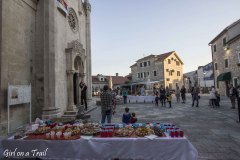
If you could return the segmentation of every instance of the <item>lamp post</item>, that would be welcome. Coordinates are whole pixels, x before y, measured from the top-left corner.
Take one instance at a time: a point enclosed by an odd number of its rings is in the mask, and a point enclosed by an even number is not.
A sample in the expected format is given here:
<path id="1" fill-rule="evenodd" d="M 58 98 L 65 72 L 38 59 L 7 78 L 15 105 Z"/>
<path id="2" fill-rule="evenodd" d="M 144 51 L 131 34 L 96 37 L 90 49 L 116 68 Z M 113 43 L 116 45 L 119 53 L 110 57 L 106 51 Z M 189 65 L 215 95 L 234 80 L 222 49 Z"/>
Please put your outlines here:
<path id="1" fill-rule="evenodd" d="M 204 93 L 206 93 L 206 83 L 205 78 L 206 72 L 203 72 L 204 78 L 203 77 L 204 83 Z"/>

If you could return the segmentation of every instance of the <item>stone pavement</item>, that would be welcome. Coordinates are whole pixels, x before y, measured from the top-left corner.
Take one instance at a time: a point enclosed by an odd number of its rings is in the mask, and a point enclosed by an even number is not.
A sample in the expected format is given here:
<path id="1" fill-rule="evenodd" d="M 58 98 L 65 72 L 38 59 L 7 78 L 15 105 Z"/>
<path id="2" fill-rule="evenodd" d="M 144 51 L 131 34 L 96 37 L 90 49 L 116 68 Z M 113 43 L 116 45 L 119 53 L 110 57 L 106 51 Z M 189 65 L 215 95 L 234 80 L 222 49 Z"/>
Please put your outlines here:
<path id="1" fill-rule="evenodd" d="M 237 117 L 237 109 L 230 109 L 231 105 L 229 99 L 225 97 L 222 98 L 220 108 L 210 108 L 208 105 L 208 95 L 201 95 L 199 107 L 191 107 L 191 98 L 188 94 L 186 104 L 179 103 L 177 104 L 174 98 L 172 108 L 166 107 L 157 107 L 153 104 L 131 104 L 121 105 L 117 106 L 116 114 L 113 117 L 113 122 L 121 122 L 121 117 L 124 110 L 126 106 L 130 108 L 130 112 L 135 112 L 137 116 L 139 122 L 150 122 L 154 121 L 167 122 L 171 122 L 175 124 L 184 130 L 185 134 L 194 146 L 195 146 L 199 153 L 198 160 L 240 160 L 240 124 L 236 123 Z M 90 112 L 91 117 L 91 121 L 98 122 L 100 121 L 101 117 L 100 107 Z"/>

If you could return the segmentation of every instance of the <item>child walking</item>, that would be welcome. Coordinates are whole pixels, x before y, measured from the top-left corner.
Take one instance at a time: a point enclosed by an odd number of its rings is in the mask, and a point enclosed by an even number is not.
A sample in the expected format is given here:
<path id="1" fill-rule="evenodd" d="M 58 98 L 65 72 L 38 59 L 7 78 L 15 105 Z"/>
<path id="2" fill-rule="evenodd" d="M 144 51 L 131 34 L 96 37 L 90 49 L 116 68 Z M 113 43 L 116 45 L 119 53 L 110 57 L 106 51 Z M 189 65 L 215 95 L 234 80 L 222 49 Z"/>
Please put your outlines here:
<path id="1" fill-rule="evenodd" d="M 169 108 L 173 107 L 171 106 L 172 96 L 170 92 L 169 92 L 166 97 L 167 97 L 167 100 L 169 104 Z"/>

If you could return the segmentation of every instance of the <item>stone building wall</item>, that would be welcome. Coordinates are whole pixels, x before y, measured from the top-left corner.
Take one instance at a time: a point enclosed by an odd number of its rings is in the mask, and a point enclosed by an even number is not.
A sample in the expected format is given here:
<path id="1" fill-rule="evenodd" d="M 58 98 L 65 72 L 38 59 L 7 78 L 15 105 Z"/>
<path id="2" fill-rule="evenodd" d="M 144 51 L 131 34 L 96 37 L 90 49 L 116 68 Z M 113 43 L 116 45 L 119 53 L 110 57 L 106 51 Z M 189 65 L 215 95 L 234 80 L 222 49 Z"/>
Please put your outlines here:
<path id="1" fill-rule="evenodd" d="M 147 82 L 148 80 L 149 77 L 150 80 L 151 81 L 158 81 L 162 79 L 163 79 L 163 65 L 162 67 L 163 63 L 161 62 L 159 62 L 155 61 L 155 57 L 153 56 L 154 57 L 150 57 L 141 61 L 137 62 L 137 66 L 132 67 L 131 69 L 132 77 L 132 81 L 135 82 Z M 145 72 L 149 72 L 150 74 L 150 76 L 148 77 L 147 75 L 147 77 L 139 78 L 138 77 L 137 73 L 142 73 Z M 146 61 L 150 61 L 150 66 L 144 67 L 140 67 L 140 63 L 144 62 Z M 157 73 L 156 77 L 155 75 L 154 77 L 154 71 L 158 72 Z"/>
<path id="2" fill-rule="evenodd" d="M 1 70 L 0 69 L 1 77 L 1 101 L 0 108 L 1 112 L 0 127 L 0 135 L 6 133 L 7 127 L 7 89 L 8 83 L 13 85 L 24 84 L 31 84 L 31 77 L 33 66 L 33 52 L 35 52 L 35 47 L 36 15 L 36 6 L 35 1 L 9 0 L 1 0 L 1 25 L 2 23 L 1 32 Z M 29 109 L 29 105 L 17 105 L 11 106 L 10 115 L 10 128 L 13 129 L 20 126 L 24 124 L 28 121 Z"/>
<path id="3" fill-rule="evenodd" d="M 47 115 L 62 113 L 68 109 L 69 95 L 68 90 L 69 86 L 67 78 L 67 64 L 66 55 L 68 54 L 66 50 L 73 41 L 80 42 L 79 45 L 83 54 L 82 59 L 84 66 L 80 71 L 85 74 L 85 78 L 81 80 L 86 82 L 89 87 L 89 98 L 91 99 L 92 92 L 91 81 L 89 81 L 91 73 L 91 62 L 90 27 L 86 28 L 90 25 L 90 10 L 87 18 L 83 3 L 81 0 L 66 0 L 68 6 L 73 8 L 78 18 L 79 30 L 74 34 L 69 25 L 67 16 L 64 16 L 57 8 L 57 1 L 53 0 L 49 1 L 45 0 L 2 0 L 0 3 L 0 22 L 1 26 L 0 33 L 1 38 L 0 49 L 0 135 L 6 133 L 7 127 L 7 87 L 8 83 L 13 84 L 27 84 L 31 83 L 32 87 L 32 121 L 37 117 L 41 118 L 43 114 Z M 27 123 L 29 119 L 29 105 L 17 105 L 12 107 L 11 116 L 11 128 L 15 129 L 19 126 Z"/>
<path id="4" fill-rule="evenodd" d="M 214 66 L 215 67 L 215 63 L 217 63 L 217 70 L 214 68 L 214 71 L 215 85 L 221 95 L 227 95 L 227 84 L 232 83 L 233 85 L 233 78 L 237 77 L 240 77 L 240 67 L 238 64 L 238 46 L 240 46 L 240 38 L 239 38 L 229 45 L 229 49 L 225 50 L 223 45 L 222 42 L 222 41 L 224 37 L 228 37 L 227 33 L 224 34 L 218 38 L 212 46 L 213 62 Z M 217 78 L 221 73 L 231 72 L 231 75 L 232 79 L 229 81 L 228 82 L 222 81 L 217 82 Z M 228 63 L 229 67 L 227 68 L 225 68 L 225 59 L 228 59 Z M 216 43 L 217 48 L 216 52 L 213 51 L 213 47 Z"/>
<path id="5" fill-rule="evenodd" d="M 167 59 L 161 60 L 157 59 L 157 56 L 149 56 L 142 59 L 137 62 L 137 65 L 131 67 L 132 79 L 133 82 L 146 82 L 148 81 L 148 77 L 138 78 L 137 75 L 138 73 L 149 72 L 150 72 L 150 76 L 149 77 L 150 81 L 159 81 L 160 83 L 160 85 L 167 86 L 172 85 L 172 89 L 176 89 L 176 84 L 178 84 L 180 86 L 184 85 L 183 84 L 183 71 L 181 62 L 178 59 L 174 51 L 173 54 L 172 54 L 166 58 Z M 150 66 L 144 67 L 140 67 L 140 63 L 145 62 L 147 61 L 150 61 Z M 176 70 L 174 71 L 172 76 L 169 76 L 169 72 L 166 70 Z M 180 71 L 180 76 L 177 76 L 177 71 Z M 168 64 L 168 59 L 172 60 L 171 61 L 171 64 Z M 156 76 L 154 76 L 154 71 L 158 72 Z M 176 61 L 178 61 L 179 62 L 179 66 L 176 65 Z M 166 80 L 169 79 L 169 81 Z"/>

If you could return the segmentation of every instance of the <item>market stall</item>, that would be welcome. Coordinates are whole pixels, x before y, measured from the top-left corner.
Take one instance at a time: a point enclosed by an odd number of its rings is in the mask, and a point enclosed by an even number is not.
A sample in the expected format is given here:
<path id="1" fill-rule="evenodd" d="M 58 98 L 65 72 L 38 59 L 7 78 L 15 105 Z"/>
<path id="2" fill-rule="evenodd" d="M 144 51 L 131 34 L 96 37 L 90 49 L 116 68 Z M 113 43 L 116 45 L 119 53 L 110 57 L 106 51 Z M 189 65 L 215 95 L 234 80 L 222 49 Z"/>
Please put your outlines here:
<path id="1" fill-rule="evenodd" d="M 130 103 L 155 103 L 155 96 L 134 96 L 130 95 L 128 96 L 127 97 L 127 102 Z"/>
<path id="2" fill-rule="evenodd" d="M 161 159 L 184 160 L 193 160 L 197 159 L 197 151 L 184 135 L 182 130 L 171 124 L 162 124 L 152 123 L 148 124 L 142 123 L 132 124 L 128 125 L 122 124 L 110 124 L 106 125 L 88 124 L 80 124 L 57 126 L 52 125 L 51 129 L 47 126 L 41 127 L 43 126 L 38 127 L 35 131 L 26 133 L 23 137 L 19 136 L 12 137 L 2 140 L 2 146 L 4 151 L 9 151 L 4 153 L 5 157 L 25 158 L 36 157 L 43 159 L 112 159 L 116 158 L 125 159 Z M 57 134 L 61 132 L 63 134 Z"/>

